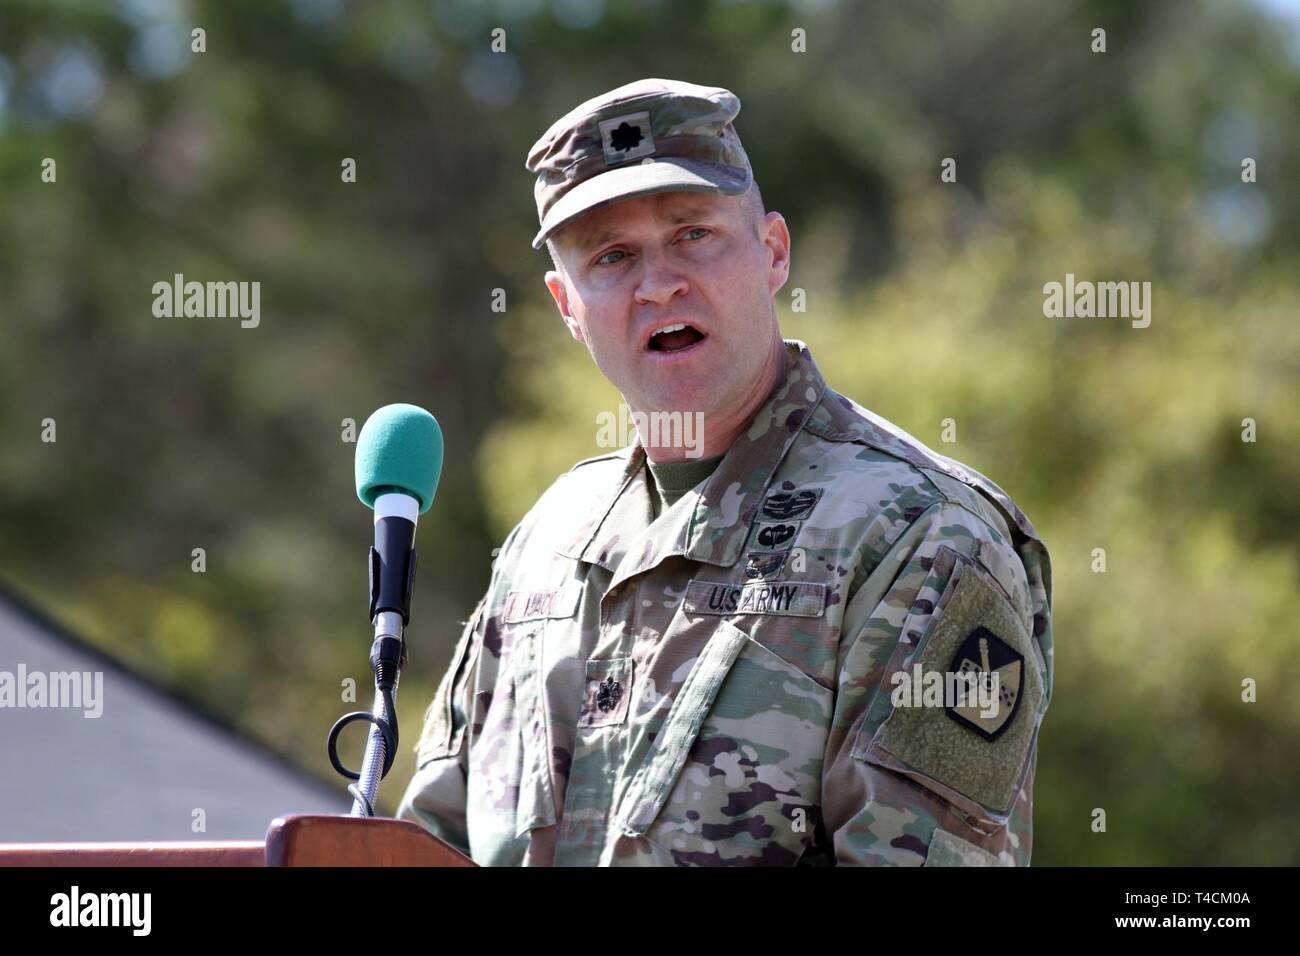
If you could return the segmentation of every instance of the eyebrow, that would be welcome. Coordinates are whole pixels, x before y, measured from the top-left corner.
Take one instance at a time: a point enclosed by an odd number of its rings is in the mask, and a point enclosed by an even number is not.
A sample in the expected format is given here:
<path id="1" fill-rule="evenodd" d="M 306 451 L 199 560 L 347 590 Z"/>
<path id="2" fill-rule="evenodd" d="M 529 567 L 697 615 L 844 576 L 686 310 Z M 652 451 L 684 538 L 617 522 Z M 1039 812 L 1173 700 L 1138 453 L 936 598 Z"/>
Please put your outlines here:
<path id="1" fill-rule="evenodd" d="M 679 225 L 709 217 L 715 210 L 714 206 L 702 203 L 694 203 L 689 205 L 675 207 L 676 211 L 657 217 L 658 219 L 671 225 Z M 591 239 L 580 237 L 578 243 L 579 248 L 585 251 L 604 244 L 620 237 L 623 233 L 617 228 L 610 228 Z"/>

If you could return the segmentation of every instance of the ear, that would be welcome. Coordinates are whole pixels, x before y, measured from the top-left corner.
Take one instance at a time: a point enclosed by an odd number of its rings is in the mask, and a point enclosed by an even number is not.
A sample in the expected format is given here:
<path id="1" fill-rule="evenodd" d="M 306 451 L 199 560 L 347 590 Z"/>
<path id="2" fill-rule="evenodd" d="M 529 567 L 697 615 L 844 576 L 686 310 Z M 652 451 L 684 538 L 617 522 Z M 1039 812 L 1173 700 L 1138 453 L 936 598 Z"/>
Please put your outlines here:
<path id="1" fill-rule="evenodd" d="M 569 304 L 568 290 L 563 278 L 559 272 L 553 270 L 546 273 L 544 279 L 546 285 L 561 314 L 562 318 L 572 337 L 581 344 L 586 344 L 580 325 L 571 312 Z"/>
<path id="2" fill-rule="evenodd" d="M 778 212 L 772 211 L 765 216 L 760 232 L 765 247 L 770 257 L 768 269 L 768 278 L 770 294 L 775 295 L 784 285 L 788 279 L 791 265 L 790 256 L 791 239 L 784 217 Z"/>

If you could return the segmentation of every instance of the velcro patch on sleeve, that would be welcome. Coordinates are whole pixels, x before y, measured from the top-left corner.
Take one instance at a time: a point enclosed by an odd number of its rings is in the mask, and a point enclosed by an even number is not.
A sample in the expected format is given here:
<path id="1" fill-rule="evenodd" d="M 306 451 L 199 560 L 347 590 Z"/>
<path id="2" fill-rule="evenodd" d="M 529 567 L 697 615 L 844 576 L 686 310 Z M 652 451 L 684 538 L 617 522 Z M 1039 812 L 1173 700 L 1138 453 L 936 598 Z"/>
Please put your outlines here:
<path id="1" fill-rule="evenodd" d="M 1031 635 L 999 585 L 973 561 L 962 557 L 916 649 L 901 665 L 901 671 L 887 676 L 882 692 L 891 694 L 892 711 L 870 740 L 857 743 L 853 755 L 911 776 L 970 813 L 978 810 L 970 800 L 996 815 L 1007 815 L 1014 804 L 1038 727 L 1043 690 L 1040 672 L 1032 664 Z"/>
<path id="2" fill-rule="evenodd" d="M 951 866 L 965 867 L 976 866 L 1001 866 L 1008 865 L 987 850 L 942 829 L 936 829 L 933 834 L 924 865 L 928 867 Z"/>

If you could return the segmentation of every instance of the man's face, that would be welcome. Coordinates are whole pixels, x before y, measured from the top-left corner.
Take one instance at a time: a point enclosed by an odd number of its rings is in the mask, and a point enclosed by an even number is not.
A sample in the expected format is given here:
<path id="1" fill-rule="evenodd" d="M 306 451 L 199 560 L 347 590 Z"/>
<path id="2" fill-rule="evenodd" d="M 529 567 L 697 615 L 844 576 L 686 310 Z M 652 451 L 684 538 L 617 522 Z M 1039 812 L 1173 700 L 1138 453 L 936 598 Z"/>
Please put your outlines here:
<path id="1" fill-rule="evenodd" d="M 749 197 L 677 190 L 635 197 L 592 210 L 566 225 L 554 236 L 564 270 L 547 272 L 546 283 L 573 337 L 588 347 L 598 367 L 635 410 L 724 413 L 748 402 L 781 339 L 773 298 L 789 276 L 789 234 L 782 216 L 774 212 L 760 218 Z"/>

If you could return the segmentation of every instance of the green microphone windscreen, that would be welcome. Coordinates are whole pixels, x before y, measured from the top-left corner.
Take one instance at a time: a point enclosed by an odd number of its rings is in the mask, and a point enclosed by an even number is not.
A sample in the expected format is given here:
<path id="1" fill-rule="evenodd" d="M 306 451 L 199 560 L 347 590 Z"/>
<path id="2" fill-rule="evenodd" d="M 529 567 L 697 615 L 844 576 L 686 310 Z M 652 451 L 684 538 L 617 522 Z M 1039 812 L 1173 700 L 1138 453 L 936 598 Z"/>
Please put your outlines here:
<path id="1" fill-rule="evenodd" d="M 358 498 L 373 509 L 377 495 L 391 491 L 405 492 L 419 500 L 421 514 L 427 511 L 432 503 L 439 480 L 443 461 L 443 438 L 439 424 L 429 412 L 418 406 L 398 403 L 384 406 L 376 410 L 365 422 L 358 438 L 355 457 L 355 479 Z"/>

